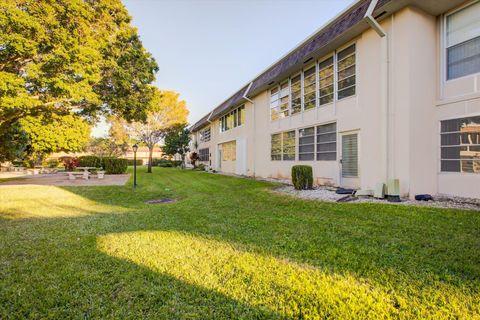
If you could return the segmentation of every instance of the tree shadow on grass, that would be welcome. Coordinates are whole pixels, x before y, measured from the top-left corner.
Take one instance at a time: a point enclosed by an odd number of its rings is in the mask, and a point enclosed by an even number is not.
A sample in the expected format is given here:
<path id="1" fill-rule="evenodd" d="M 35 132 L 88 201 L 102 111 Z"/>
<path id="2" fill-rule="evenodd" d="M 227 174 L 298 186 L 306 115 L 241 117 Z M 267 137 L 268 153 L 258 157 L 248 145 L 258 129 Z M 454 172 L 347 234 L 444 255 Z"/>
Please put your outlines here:
<path id="1" fill-rule="evenodd" d="M 270 256 L 305 265 L 339 277 L 352 277 L 361 283 L 387 293 L 391 312 L 414 317 L 470 317 L 479 314 L 480 262 L 478 258 L 480 218 L 475 213 L 456 210 L 446 210 L 378 205 L 347 205 L 327 204 L 273 195 L 262 190 L 269 184 L 246 180 L 202 174 L 178 173 L 169 177 L 162 172 L 143 182 L 141 188 L 134 190 L 128 187 L 94 188 L 65 188 L 65 190 L 108 209 L 76 217 L 0 221 L 0 227 L 14 236 L 7 237 L 8 245 L 15 246 L 5 256 L 15 263 L 18 252 L 41 252 L 44 247 L 59 255 L 57 259 L 48 250 L 36 269 L 55 260 L 62 260 L 62 251 L 67 259 L 84 249 L 92 255 L 93 264 L 87 264 L 88 269 L 106 270 L 105 265 L 95 263 L 98 252 L 94 242 L 100 237 L 112 234 L 137 233 L 141 231 L 179 232 L 203 239 L 219 241 L 241 251 L 265 257 Z M 145 205 L 143 201 L 163 196 L 180 198 L 178 203 L 158 206 Z M 129 260 L 144 266 L 143 256 L 140 252 Z M 76 238 L 90 240 L 84 247 L 76 247 Z M 75 272 L 66 270 L 62 279 L 66 283 Z M 128 278 L 132 281 L 140 281 L 141 277 L 132 271 Z M 18 247 L 15 240 L 22 236 L 29 240 Z M 152 250 L 148 243 L 135 249 Z M 124 260 L 116 251 L 105 253 Z M 89 261 L 89 256 L 81 257 L 76 262 Z M 288 294 L 288 290 L 280 285 L 278 291 Z M 80 296 L 82 301 L 89 298 L 84 291 Z M 19 271 L 25 272 L 20 256 Z M 111 279 L 120 279 L 112 270 Z M 367 294 L 363 298 L 372 299 L 375 295 Z M 155 309 L 150 299 L 146 304 Z M 121 208 L 121 215 L 116 212 L 115 207 Z M 138 240 L 129 244 L 136 246 Z M 221 309 L 220 315 L 227 314 Z"/>

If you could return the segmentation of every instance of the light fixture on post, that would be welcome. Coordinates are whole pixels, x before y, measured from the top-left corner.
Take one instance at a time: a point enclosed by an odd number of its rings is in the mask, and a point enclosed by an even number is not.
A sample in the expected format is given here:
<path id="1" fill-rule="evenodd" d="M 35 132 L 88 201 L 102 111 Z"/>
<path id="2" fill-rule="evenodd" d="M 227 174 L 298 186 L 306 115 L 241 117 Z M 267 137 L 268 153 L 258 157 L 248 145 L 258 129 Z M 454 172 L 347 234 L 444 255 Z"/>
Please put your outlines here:
<path id="1" fill-rule="evenodd" d="M 132 147 L 134 154 L 134 188 L 138 187 L 137 186 L 136 179 L 136 153 L 138 149 L 138 145 L 136 144 L 135 143 Z"/>

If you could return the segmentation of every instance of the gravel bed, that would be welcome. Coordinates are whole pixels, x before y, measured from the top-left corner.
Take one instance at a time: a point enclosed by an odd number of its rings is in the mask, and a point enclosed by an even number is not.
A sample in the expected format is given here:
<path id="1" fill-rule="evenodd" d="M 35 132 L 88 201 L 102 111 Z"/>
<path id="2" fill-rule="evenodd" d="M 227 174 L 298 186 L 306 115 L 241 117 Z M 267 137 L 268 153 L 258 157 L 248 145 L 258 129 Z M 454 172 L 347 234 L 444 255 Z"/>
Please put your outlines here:
<path id="1" fill-rule="evenodd" d="M 359 197 L 347 203 L 379 203 L 401 205 L 408 205 L 443 208 L 452 208 L 474 210 L 480 211 L 480 199 L 473 199 L 454 197 L 447 197 L 439 196 L 434 198 L 434 201 L 419 201 L 408 199 L 401 199 L 401 202 L 397 203 L 371 197 Z M 312 190 L 295 190 L 290 184 L 274 189 L 274 192 L 290 195 L 305 199 L 325 201 L 328 202 L 336 202 L 340 199 L 347 195 L 337 194 L 335 192 L 335 188 L 319 187 L 315 188 Z"/>

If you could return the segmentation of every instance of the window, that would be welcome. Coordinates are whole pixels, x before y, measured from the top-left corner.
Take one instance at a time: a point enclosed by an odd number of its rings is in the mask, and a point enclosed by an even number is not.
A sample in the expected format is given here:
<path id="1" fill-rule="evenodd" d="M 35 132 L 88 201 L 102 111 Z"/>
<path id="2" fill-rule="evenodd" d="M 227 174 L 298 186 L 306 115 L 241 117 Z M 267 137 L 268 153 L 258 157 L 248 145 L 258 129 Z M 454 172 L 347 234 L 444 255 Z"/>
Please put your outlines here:
<path id="1" fill-rule="evenodd" d="M 304 74 L 304 93 L 303 97 L 304 103 L 304 110 L 315 108 L 316 104 L 316 71 L 315 66 L 313 66 L 305 71 Z"/>
<path id="2" fill-rule="evenodd" d="M 447 76 L 448 80 L 480 72 L 480 2 L 476 2 L 454 13 L 447 16 L 446 21 L 446 38 Z"/>
<path id="3" fill-rule="evenodd" d="M 200 131 L 200 142 L 206 142 L 210 141 L 211 135 L 211 131 L 210 127 L 209 127 Z"/>
<path id="4" fill-rule="evenodd" d="M 221 132 L 227 131 L 243 124 L 244 124 L 245 119 L 244 118 L 245 108 L 244 106 L 240 106 L 240 107 L 232 111 L 225 115 L 220 118 L 220 128 Z"/>
<path id="5" fill-rule="evenodd" d="M 291 79 L 291 101 L 292 99 L 291 108 L 291 114 L 294 114 L 300 112 L 302 108 L 301 97 L 301 74 L 299 74 Z"/>
<path id="6" fill-rule="evenodd" d="M 229 142 L 221 144 L 222 148 L 222 160 L 225 161 L 235 161 L 236 159 L 236 141 L 232 141 L 230 142 Z"/>
<path id="7" fill-rule="evenodd" d="M 281 138 L 281 134 L 279 133 L 277 134 L 273 134 L 271 137 L 271 160 L 282 160 L 282 155 Z"/>
<path id="8" fill-rule="evenodd" d="M 271 160 L 295 160 L 296 137 L 295 130 L 286 132 L 274 134 L 271 137 Z"/>
<path id="9" fill-rule="evenodd" d="M 446 172 L 480 173 L 480 116 L 465 118 L 441 121 L 441 171 Z"/>
<path id="10" fill-rule="evenodd" d="M 283 117 L 287 117 L 289 114 L 289 102 L 290 98 L 289 85 L 289 81 L 287 80 L 280 85 L 280 111 L 279 116 L 283 118 Z"/>
<path id="11" fill-rule="evenodd" d="M 333 102 L 334 96 L 334 74 L 333 57 L 330 57 L 319 64 L 319 105 L 327 104 Z"/>
<path id="12" fill-rule="evenodd" d="M 199 161 L 204 162 L 209 161 L 209 148 L 202 148 L 204 149 L 199 149 Z"/>
<path id="13" fill-rule="evenodd" d="M 295 130 L 291 131 L 282 133 L 282 150 L 283 160 L 295 160 L 296 137 Z"/>
<path id="14" fill-rule="evenodd" d="M 299 129 L 299 161 L 315 160 L 315 127 L 311 127 L 309 128 Z"/>
<path id="15" fill-rule="evenodd" d="M 289 88 L 289 84 L 288 79 L 278 86 L 271 89 L 270 94 L 271 119 L 272 120 L 276 120 L 279 118 L 283 118 L 289 116 L 289 103 L 290 97 Z"/>
<path id="16" fill-rule="evenodd" d="M 316 149 L 317 156 L 317 160 L 324 161 L 332 161 L 336 160 L 336 136 L 337 138 L 336 129 L 336 122 L 328 124 L 317 126 L 317 144 L 316 142 L 317 150 Z"/>
<path id="17" fill-rule="evenodd" d="M 356 70 L 355 43 L 349 47 L 341 51 L 337 55 L 337 99 L 339 100 L 350 96 L 355 95 L 356 76 L 355 74 Z"/>

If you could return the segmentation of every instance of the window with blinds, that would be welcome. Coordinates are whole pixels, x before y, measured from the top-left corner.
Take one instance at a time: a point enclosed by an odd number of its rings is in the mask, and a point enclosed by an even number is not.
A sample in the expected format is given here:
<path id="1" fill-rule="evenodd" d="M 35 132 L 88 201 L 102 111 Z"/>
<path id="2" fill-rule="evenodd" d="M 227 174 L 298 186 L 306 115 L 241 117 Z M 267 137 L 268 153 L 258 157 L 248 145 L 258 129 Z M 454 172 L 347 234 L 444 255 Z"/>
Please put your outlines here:
<path id="1" fill-rule="evenodd" d="M 299 160 L 302 161 L 315 160 L 315 127 L 310 127 L 308 128 L 304 128 L 299 130 Z"/>
<path id="2" fill-rule="evenodd" d="M 440 139 L 441 151 L 441 172 L 480 173 L 480 116 L 472 117 L 456 119 L 441 121 L 441 135 Z"/>
<path id="3" fill-rule="evenodd" d="M 317 160 L 324 161 L 336 161 L 337 150 L 336 143 L 337 140 L 336 123 L 328 124 L 317 126 L 316 156 Z"/>
<path id="4" fill-rule="evenodd" d="M 203 149 L 199 149 L 198 156 L 199 154 L 199 161 L 200 161 L 204 162 L 209 161 L 209 148 L 201 148 Z"/>
<path id="5" fill-rule="evenodd" d="M 358 177 L 358 136 L 359 135 L 355 134 L 342 135 L 342 177 Z"/>
<path id="6" fill-rule="evenodd" d="M 221 144 L 222 148 L 222 160 L 225 161 L 235 161 L 236 159 L 236 141 L 232 141 L 225 143 Z"/>
<path id="7" fill-rule="evenodd" d="M 447 16 L 446 21 L 446 39 L 447 73 L 447 79 L 449 80 L 480 72 L 480 2 L 478 1 L 462 9 Z"/>

